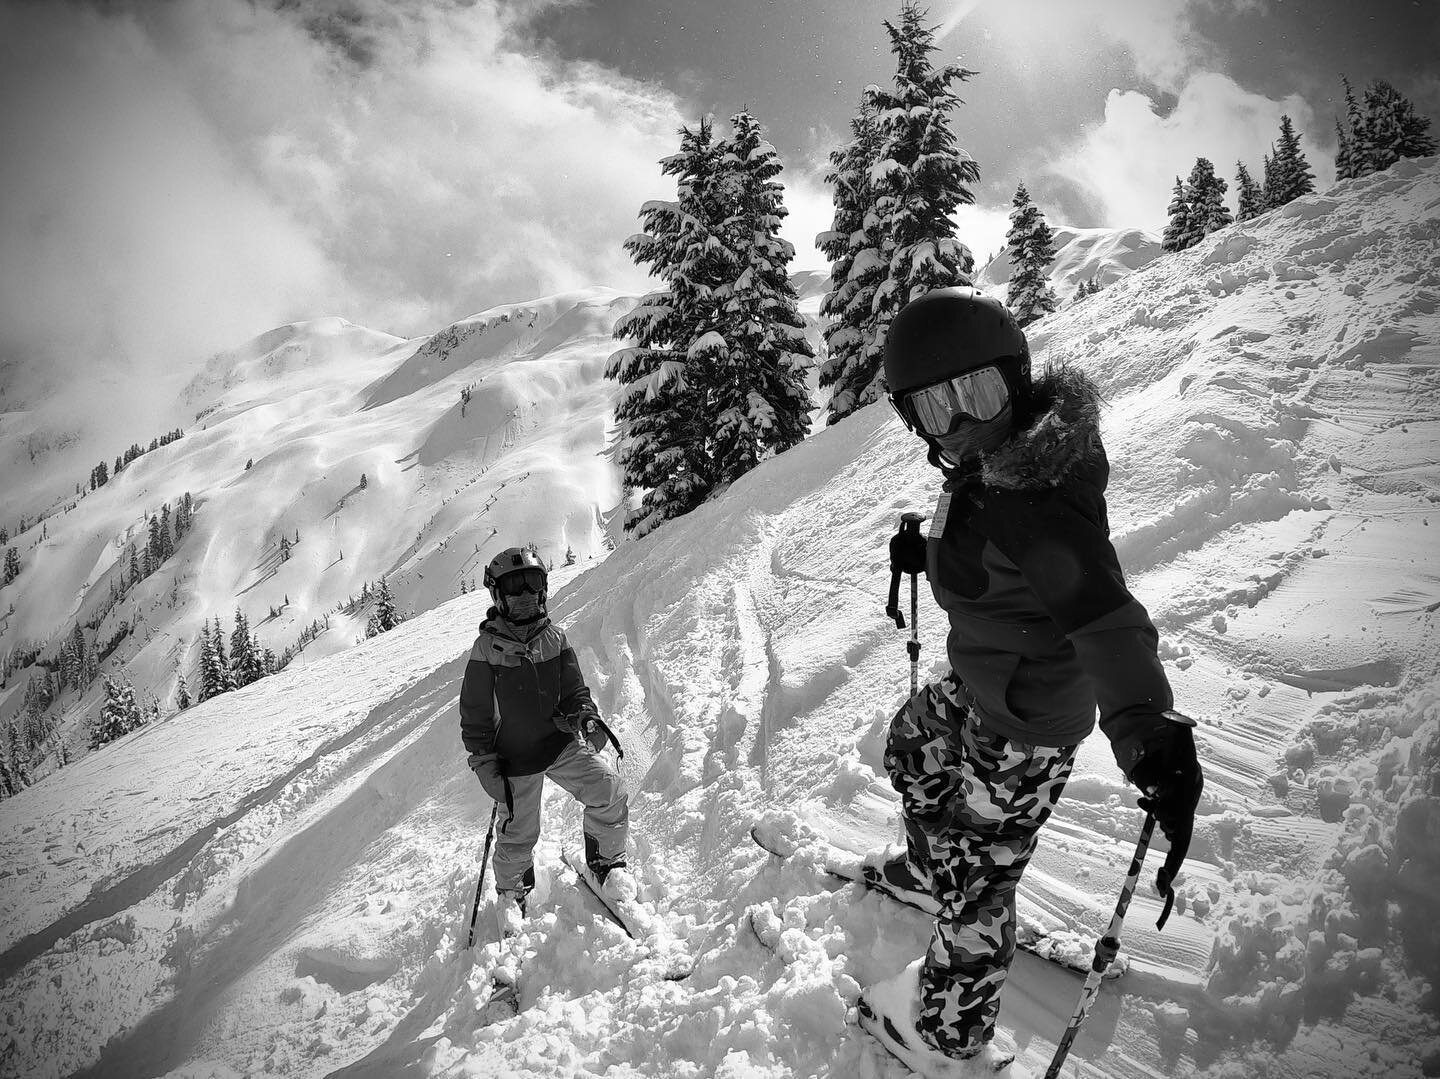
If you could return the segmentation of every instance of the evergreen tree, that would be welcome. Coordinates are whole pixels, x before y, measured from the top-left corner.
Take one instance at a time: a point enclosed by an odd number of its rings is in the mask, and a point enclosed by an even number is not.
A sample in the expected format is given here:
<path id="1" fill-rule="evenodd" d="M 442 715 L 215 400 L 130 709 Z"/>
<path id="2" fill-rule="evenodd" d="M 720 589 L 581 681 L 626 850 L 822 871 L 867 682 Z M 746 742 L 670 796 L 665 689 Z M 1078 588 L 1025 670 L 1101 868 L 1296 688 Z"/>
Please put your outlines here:
<path id="1" fill-rule="evenodd" d="M 870 87 L 868 92 L 878 120 L 882 141 L 879 158 L 870 175 L 877 188 L 876 208 L 887 276 L 877 287 L 872 305 L 876 318 L 877 341 L 882 342 L 891 320 L 906 302 L 932 289 L 971 284 L 974 261 L 969 248 L 955 238 L 953 215 L 959 206 L 975 202 L 967 184 L 979 181 L 979 165 L 959 147 L 950 122 L 950 110 L 963 103 L 951 85 L 968 80 L 975 73 L 955 64 L 934 68 L 929 55 L 936 50 L 933 29 L 923 26 L 924 13 L 909 0 L 902 6 L 899 26 L 884 22 L 897 62 L 893 90 Z"/>
<path id="2" fill-rule="evenodd" d="M 1169 252 L 1177 252 L 1185 249 L 1193 243 L 1188 194 L 1182 181 L 1177 175 L 1171 202 L 1167 210 L 1169 217 L 1162 239 L 1162 250 Z"/>
<path id="3" fill-rule="evenodd" d="M 1335 161 L 1336 180 L 1345 180 L 1353 178 L 1355 174 L 1355 167 L 1352 149 L 1351 140 L 1337 119 L 1335 123 L 1337 142 L 1337 149 Z"/>
<path id="4" fill-rule="evenodd" d="M 677 201 L 647 201 L 640 215 L 646 231 L 629 237 L 623 245 L 637 264 L 647 265 L 664 286 L 646 295 L 632 311 L 615 323 L 614 337 L 633 339 L 637 344 L 611 354 L 605 376 L 624 384 L 616 408 L 620 467 L 627 492 L 643 492 L 638 506 L 627 512 L 624 530 L 638 538 L 700 504 L 713 487 L 713 464 L 706 451 L 709 420 L 695 404 L 698 392 L 691 368 L 715 342 L 708 336 L 717 325 L 715 291 L 727 282 L 730 257 L 716 231 L 722 219 L 716 187 L 719 154 L 708 119 L 694 129 L 680 128 L 681 150 L 662 161 L 662 173 L 677 178 Z"/>
<path id="5" fill-rule="evenodd" d="M 1243 162 L 1237 162 L 1236 186 L 1238 206 L 1236 221 L 1243 222 L 1258 216 L 1263 210 L 1263 194 L 1260 187 L 1251 176 Z"/>
<path id="6" fill-rule="evenodd" d="M 231 663 L 226 653 L 223 633 L 220 620 L 217 615 L 214 622 L 211 644 L 215 659 L 216 671 L 216 680 L 219 687 L 218 692 L 227 692 L 236 688 Z"/>
<path id="7" fill-rule="evenodd" d="M 818 371 L 820 388 L 834 387 L 826 408 L 827 424 L 833 424 L 865 403 L 880 397 L 880 348 L 875 331 L 874 292 L 884 276 L 878 215 L 875 211 L 876 190 L 869 173 L 879 157 L 882 138 L 873 102 L 866 97 L 851 122 L 852 137 L 846 145 L 830 153 L 830 170 L 824 179 L 831 187 L 835 210 L 830 230 L 817 236 L 816 244 L 831 262 L 831 289 L 822 300 L 819 313 L 827 320 L 823 333 L 828 355 Z"/>
<path id="8" fill-rule="evenodd" d="M 763 138 L 759 123 L 749 112 L 741 112 L 732 118 L 733 133 L 720 160 L 729 213 L 721 225 L 720 233 L 733 256 L 732 281 L 717 292 L 723 348 L 718 363 L 703 372 L 705 414 L 714 417 L 713 452 L 716 484 L 733 482 L 767 457 L 797 445 L 809 431 L 810 400 L 804 378 L 814 353 L 804 334 L 804 322 L 788 270 L 795 248 L 777 234 L 787 213 L 778 176 L 782 168 L 773 146 Z"/>
<path id="9" fill-rule="evenodd" d="M 1287 114 L 1281 118 L 1281 133 L 1274 160 L 1274 199 L 1267 208 L 1280 206 L 1314 191 L 1314 177 L 1299 145 L 1299 139 Z"/>
<path id="10" fill-rule="evenodd" d="M 1263 209 L 1267 211 L 1276 207 L 1280 204 L 1276 202 L 1277 190 L 1277 174 L 1274 155 L 1268 153 L 1264 156 L 1262 187 L 1262 201 Z"/>
<path id="11" fill-rule="evenodd" d="M 1215 174 L 1213 165 L 1207 158 L 1199 157 L 1196 162 L 1188 179 L 1188 186 L 1190 207 L 1189 218 L 1195 242 L 1212 232 L 1228 225 L 1233 221 L 1223 199 L 1227 184 Z"/>
<path id="12" fill-rule="evenodd" d="M 12 797 L 19 792 L 22 788 L 15 771 L 11 765 L 7 747 L 0 746 L 0 799 Z"/>
<path id="13" fill-rule="evenodd" d="M 176 701 L 178 709 L 182 711 L 189 708 L 192 702 L 188 688 L 187 681 L 182 670 L 177 673 L 177 680 Z"/>
<path id="14" fill-rule="evenodd" d="M 70 640 L 73 662 L 74 684 L 78 692 L 84 692 L 93 681 L 98 672 L 98 665 L 91 647 L 84 634 L 82 627 L 78 621 L 73 627 Z"/>
<path id="15" fill-rule="evenodd" d="M 135 546 L 132 544 L 130 548 L 129 583 L 131 587 L 139 583 L 143 578 L 141 571 Z"/>
<path id="16" fill-rule="evenodd" d="M 230 667 L 235 688 L 249 685 L 263 676 L 263 672 L 260 658 L 256 651 L 246 616 L 237 608 L 235 612 L 235 625 L 231 635 Z"/>
<path id="17" fill-rule="evenodd" d="M 203 702 L 223 692 L 223 680 L 220 673 L 220 666 L 215 652 L 208 619 L 200 634 L 200 687 L 198 701 Z"/>
<path id="18" fill-rule="evenodd" d="M 1401 158 L 1428 156 L 1436 152 L 1436 141 L 1427 133 L 1432 121 L 1416 114 L 1412 103 L 1385 80 L 1373 80 L 1367 87 L 1365 93 L 1365 128 L 1369 149 L 1369 163 L 1374 171 L 1385 170 Z"/>
<path id="19" fill-rule="evenodd" d="M 1373 152 L 1364 115 L 1348 78 L 1342 75 L 1342 82 L 1345 89 L 1347 133 L 1347 168 L 1342 175 L 1337 160 L 1337 179 L 1347 179 L 1361 177 L 1374 171 Z"/>
<path id="20" fill-rule="evenodd" d="M 92 725 L 89 744 L 91 749 L 97 749 L 145 724 L 145 716 L 135 700 L 133 687 L 128 682 L 106 677 L 104 684 L 106 700 L 97 719 Z"/>
<path id="21" fill-rule="evenodd" d="M 18 551 L 13 547 L 9 547 L 5 555 L 3 573 L 3 584 L 9 584 L 17 578 L 21 570 L 21 564 L 19 560 Z"/>
<path id="22" fill-rule="evenodd" d="M 389 589 L 387 580 L 383 576 L 375 592 L 376 602 L 375 622 L 379 632 L 386 632 L 400 624 L 403 620 L 396 608 L 393 597 Z"/>
<path id="23" fill-rule="evenodd" d="M 1006 302 L 1021 327 L 1027 326 L 1057 308 L 1059 300 L 1049 282 L 1048 271 L 1055 258 L 1053 236 L 1039 208 L 1032 203 L 1023 181 L 1018 185 L 1009 217 L 1011 224 L 1006 236 L 1006 242 L 1011 252 L 1012 273 Z"/>

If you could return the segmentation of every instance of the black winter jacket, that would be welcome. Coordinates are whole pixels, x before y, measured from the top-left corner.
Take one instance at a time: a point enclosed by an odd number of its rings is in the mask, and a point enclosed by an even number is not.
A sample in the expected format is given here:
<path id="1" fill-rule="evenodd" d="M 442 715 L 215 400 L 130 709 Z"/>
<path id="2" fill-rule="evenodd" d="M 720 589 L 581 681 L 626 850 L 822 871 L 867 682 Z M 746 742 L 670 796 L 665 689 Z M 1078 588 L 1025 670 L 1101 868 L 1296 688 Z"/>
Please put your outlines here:
<path id="1" fill-rule="evenodd" d="M 1096 711 L 1119 759 L 1123 747 L 1162 720 L 1159 714 L 1173 707 L 1172 692 L 1156 653 L 1158 635 L 1143 606 L 1130 595 L 1110 539 L 1105 500 L 1108 466 L 1098 428 L 1099 398 L 1093 383 L 1077 371 L 1061 369 L 1036 380 L 1033 399 L 1037 417 L 968 473 L 950 473 L 931 522 L 927 546 L 927 572 L 936 601 L 949 615 L 948 656 L 984 726 L 1009 739 L 1034 745 L 1063 746 L 1080 742 L 1094 728 Z"/>
<path id="2" fill-rule="evenodd" d="M 546 620 L 534 626 L 517 627 L 507 621 L 492 607 L 481 625 L 468 662 L 460 696 L 461 734 L 465 748 L 471 755 L 497 755 L 504 775 L 519 776 L 538 774 L 551 766 L 574 735 L 557 729 L 553 719 L 562 715 L 599 716 L 575 655 L 562 630 Z"/>

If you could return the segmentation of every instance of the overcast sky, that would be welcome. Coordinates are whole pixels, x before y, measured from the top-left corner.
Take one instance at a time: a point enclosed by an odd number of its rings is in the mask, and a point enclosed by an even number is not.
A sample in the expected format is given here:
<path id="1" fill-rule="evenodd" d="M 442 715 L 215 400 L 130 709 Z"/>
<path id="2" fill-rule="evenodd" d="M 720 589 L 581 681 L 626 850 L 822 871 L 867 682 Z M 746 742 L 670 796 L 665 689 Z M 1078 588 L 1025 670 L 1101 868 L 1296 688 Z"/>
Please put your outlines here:
<path id="1" fill-rule="evenodd" d="M 620 248 L 646 198 L 672 196 L 656 161 L 676 148 L 676 128 L 710 112 L 722 120 L 747 105 L 764 125 L 783 158 L 797 267 L 824 267 L 811 242 L 831 212 L 820 177 L 866 83 L 889 81 L 894 69 L 881 19 L 898 13 L 898 2 L 804 0 L 160 0 L 0 3 L 0 361 L 9 408 L 43 370 L 53 383 L 121 377 L 144 385 L 286 321 L 335 314 L 375 328 L 413 336 L 490 306 L 591 283 L 643 289 L 646 280 Z M 982 260 L 1001 243 L 1013 189 L 1023 179 L 1053 223 L 1161 228 L 1172 182 L 1203 153 L 1229 179 L 1239 158 L 1257 172 L 1283 112 L 1293 117 L 1320 183 L 1329 183 L 1341 70 L 1357 83 L 1386 76 L 1428 116 L 1440 118 L 1440 4 L 1240 0 L 938 0 L 928 7 L 942 50 L 976 72 L 953 119 L 960 143 L 981 165 L 976 207 L 960 214 L 961 236 Z"/>

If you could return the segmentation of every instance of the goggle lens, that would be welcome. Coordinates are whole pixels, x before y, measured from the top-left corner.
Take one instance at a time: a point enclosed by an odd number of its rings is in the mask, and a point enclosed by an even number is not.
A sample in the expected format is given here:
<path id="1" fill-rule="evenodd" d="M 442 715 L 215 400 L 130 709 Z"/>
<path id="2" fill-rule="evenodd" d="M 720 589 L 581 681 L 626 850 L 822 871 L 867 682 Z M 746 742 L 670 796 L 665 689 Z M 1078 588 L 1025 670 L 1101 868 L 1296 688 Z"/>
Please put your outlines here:
<path id="1" fill-rule="evenodd" d="M 967 419 L 984 422 L 999 416 L 1009 402 L 1010 396 L 1003 374 L 997 366 L 987 366 L 926 387 L 896 395 L 896 406 L 902 417 L 921 431 L 932 436 L 941 436 L 949 433 L 960 419 Z"/>
<path id="2" fill-rule="evenodd" d="M 498 588 L 503 595 L 513 597 L 520 595 L 527 591 L 536 594 L 544 593 L 546 584 L 546 575 L 543 570 L 536 568 L 528 568 L 507 573 L 498 579 Z"/>

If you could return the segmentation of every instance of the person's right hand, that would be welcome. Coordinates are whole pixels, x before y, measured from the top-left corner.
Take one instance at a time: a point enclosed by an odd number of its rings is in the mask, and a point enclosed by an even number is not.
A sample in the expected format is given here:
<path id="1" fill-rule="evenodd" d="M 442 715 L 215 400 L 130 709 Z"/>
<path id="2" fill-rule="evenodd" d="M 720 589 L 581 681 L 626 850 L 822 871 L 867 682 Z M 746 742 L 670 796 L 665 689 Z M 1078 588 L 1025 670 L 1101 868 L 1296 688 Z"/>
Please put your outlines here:
<path id="1" fill-rule="evenodd" d="M 479 780 L 483 789 L 495 802 L 503 804 L 506 800 L 505 787 L 498 756 L 490 752 L 490 754 L 471 754 L 468 759 L 468 764 Z"/>
<path id="2" fill-rule="evenodd" d="M 1154 816 L 1157 824 L 1170 843 L 1170 852 L 1158 876 L 1157 885 L 1162 894 L 1167 893 L 1187 853 L 1193 832 L 1195 814 L 1204 784 L 1193 735 L 1195 720 L 1170 710 L 1160 716 L 1161 721 L 1137 737 L 1128 748 L 1126 775 L 1143 793 L 1137 805 Z"/>

